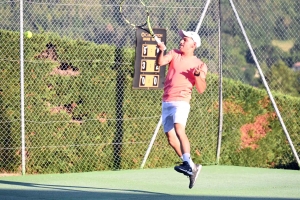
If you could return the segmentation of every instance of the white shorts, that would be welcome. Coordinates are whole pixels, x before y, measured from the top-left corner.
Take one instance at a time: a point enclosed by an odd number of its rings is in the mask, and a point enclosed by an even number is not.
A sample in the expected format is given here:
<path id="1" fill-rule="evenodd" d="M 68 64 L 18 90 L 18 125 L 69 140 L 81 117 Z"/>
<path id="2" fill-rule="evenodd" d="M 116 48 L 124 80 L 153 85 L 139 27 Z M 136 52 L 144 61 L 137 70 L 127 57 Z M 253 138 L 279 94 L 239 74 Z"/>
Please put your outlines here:
<path id="1" fill-rule="evenodd" d="M 162 123 L 164 130 L 165 133 L 171 131 L 174 127 L 174 123 L 178 123 L 184 125 L 185 127 L 190 110 L 190 106 L 188 102 L 182 101 L 173 101 L 171 102 L 162 102 Z"/>

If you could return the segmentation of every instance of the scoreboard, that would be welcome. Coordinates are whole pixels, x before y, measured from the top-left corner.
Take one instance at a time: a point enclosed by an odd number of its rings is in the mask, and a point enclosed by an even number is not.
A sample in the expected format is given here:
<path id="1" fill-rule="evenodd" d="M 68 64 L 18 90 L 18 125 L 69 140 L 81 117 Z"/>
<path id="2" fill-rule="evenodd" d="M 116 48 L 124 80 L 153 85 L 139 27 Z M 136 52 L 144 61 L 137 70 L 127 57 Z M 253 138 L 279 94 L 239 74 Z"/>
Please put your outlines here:
<path id="1" fill-rule="evenodd" d="M 133 89 L 162 89 L 164 85 L 166 68 L 163 66 L 159 67 L 156 63 L 156 57 L 159 50 L 157 47 L 157 44 L 154 38 L 150 34 L 145 31 L 141 29 L 136 29 L 136 39 L 137 45 L 136 43 L 135 67 L 133 85 Z M 166 29 L 153 29 L 154 32 L 159 39 L 166 44 Z"/>

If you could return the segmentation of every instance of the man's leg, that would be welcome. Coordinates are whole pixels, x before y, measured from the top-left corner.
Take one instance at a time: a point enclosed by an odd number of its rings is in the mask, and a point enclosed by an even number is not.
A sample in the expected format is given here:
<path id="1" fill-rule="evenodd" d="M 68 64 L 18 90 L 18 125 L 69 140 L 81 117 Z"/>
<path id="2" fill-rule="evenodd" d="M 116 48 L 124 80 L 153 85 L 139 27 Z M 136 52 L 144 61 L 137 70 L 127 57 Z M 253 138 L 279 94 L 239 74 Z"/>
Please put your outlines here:
<path id="1" fill-rule="evenodd" d="M 192 168 L 194 167 L 194 164 L 191 158 L 190 153 L 190 143 L 188 138 L 185 132 L 185 126 L 181 124 L 177 123 L 175 125 L 175 131 L 177 136 L 179 140 L 181 145 L 182 155 L 183 161 L 187 161 Z"/>
<path id="2" fill-rule="evenodd" d="M 178 166 L 177 165 L 174 169 L 179 172 L 189 176 L 189 181 L 190 179 L 189 186 L 190 190 L 194 185 L 201 170 L 202 166 L 198 164 L 196 165 L 195 165 L 190 157 L 190 144 L 187 136 L 185 132 L 185 126 L 182 125 L 178 123 L 176 123 L 174 127 L 175 127 L 175 131 L 179 141 L 181 143 L 181 147 L 183 156 L 183 160 L 184 162 L 182 165 Z M 190 172 L 185 172 L 190 170 L 189 167 L 192 169 L 192 174 L 188 173 Z M 188 163 L 189 166 L 188 167 L 186 163 Z"/>
<path id="3" fill-rule="evenodd" d="M 172 130 L 166 133 L 166 134 L 168 141 L 169 145 L 174 149 L 177 155 L 181 158 L 182 158 L 182 154 L 180 141 L 179 140 L 174 129 L 172 129 Z"/>
<path id="4" fill-rule="evenodd" d="M 185 161 L 188 161 L 190 164 L 190 144 L 188 139 L 185 133 L 185 127 L 182 125 L 177 123 L 173 125 L 175 125 L 175 129 L 173 129 L 165 134 L 167 135 L 169 145 L 174 149 L 178 156 L 182 158 L 184 161 L 183 157 L 183 155 L 184 153 L 186 158 Z"/>
<path id="5" fill-rule="evenodd" d="M 193 187 L 202 166 L 200 165 L 195 165 L 190 157 L 190 144 L 187 136 L 185 132 L 185 126 L 189 112 L 190 106 L 184 103 L 171 103 L 171 104 L 163 102 L 162 111 L 164 130 L 168 139 L 169 144 L 175 151 L 178 156 L 184 161 L 182 165 L 178 166 L 175 166 L 175 170 L 188 176 L 190 180 L 189 189 Z M 173 106 L 171 108 L 167 106 Z"/>
<path id="6" fill-rule="evenodd" d="M 189 176 L 193 175 L 193 171 L 194 163 L 193 163 L 191 158 L 190 157 L 190 144 L 187 136 L 185 132 L 185 125 L 183 125 L 179 123 L 175 123 L 174 126 L 176 134 L 177 137 L 181 145 L 181 149 L 183 161 L 183 164 L 179 165 L 180 166 L 175 166 L 175 168 L 174 168 L 177 172 L 182 173 L 188 176 Z"/>
<path id="7" fill-rule="evenodd" d="M 175 123 L 174 126 L 176 135 L 178 139 L 180 144 L 181 144 L 181 147 L 182 155 L 185 154 L 190 154 L 190 144 L 187 136 L 185 132 L 185 126 L 181 124 L 177 123 Z"/>

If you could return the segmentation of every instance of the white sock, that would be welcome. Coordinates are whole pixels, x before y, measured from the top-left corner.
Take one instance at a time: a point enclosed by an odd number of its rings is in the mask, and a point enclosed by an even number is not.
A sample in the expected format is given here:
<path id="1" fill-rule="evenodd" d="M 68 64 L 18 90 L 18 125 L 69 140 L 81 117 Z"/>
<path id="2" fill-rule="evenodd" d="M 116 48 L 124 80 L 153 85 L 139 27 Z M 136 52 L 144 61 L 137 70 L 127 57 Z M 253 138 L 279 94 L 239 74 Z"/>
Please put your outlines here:
<path id="1" fill-rule="evenodd" d="M 193 170 L 195 166 L 195 165 L 193 161 L 192 160 L 191 158 L 189 164 L 192 168 Z"/>
<path id="2" fill-rule="evenodd" d="M 183 162 L 183 156 L 182 156 L 180 158 Z"/>
<path id="3" fill-rule="evenodd" d="M 191 158 L 190 159 L 190 154 L 188 153 L 184 153 L 182 156 L 183 161 L 187 161 L 193 170 L 194 167 L 194 164 Z"/>

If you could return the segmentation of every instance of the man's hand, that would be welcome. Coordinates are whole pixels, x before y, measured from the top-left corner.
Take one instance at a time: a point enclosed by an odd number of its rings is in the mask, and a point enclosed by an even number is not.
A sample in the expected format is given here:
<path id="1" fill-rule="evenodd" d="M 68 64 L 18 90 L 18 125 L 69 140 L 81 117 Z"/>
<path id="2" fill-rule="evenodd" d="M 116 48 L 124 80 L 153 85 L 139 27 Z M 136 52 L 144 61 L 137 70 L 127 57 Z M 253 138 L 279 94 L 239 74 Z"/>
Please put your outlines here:
<path id="1" fill-rule="evenodd" d="M 203 79 L 207 78 L 206 77 L 206 75 L 207 67 L 205 63 L 201 62 L 198 66 L 194 68 L 194 76 L 197 77 L 201 77 Z"/>
<path id="2" fill-rule="evenodd" d="M 197 76 L 199 76 L 201 71 L 202 71 L 200 66 L 197 66 L 194 71 L 194 75 Z"/>
<path id="3" fill-rule="evenodd" d="M 165 46 L 164 42 L 161 42 L 157 44 L 158 49 L 162 52 L 165 50 L 166 50 L 166 46 Z"/>

